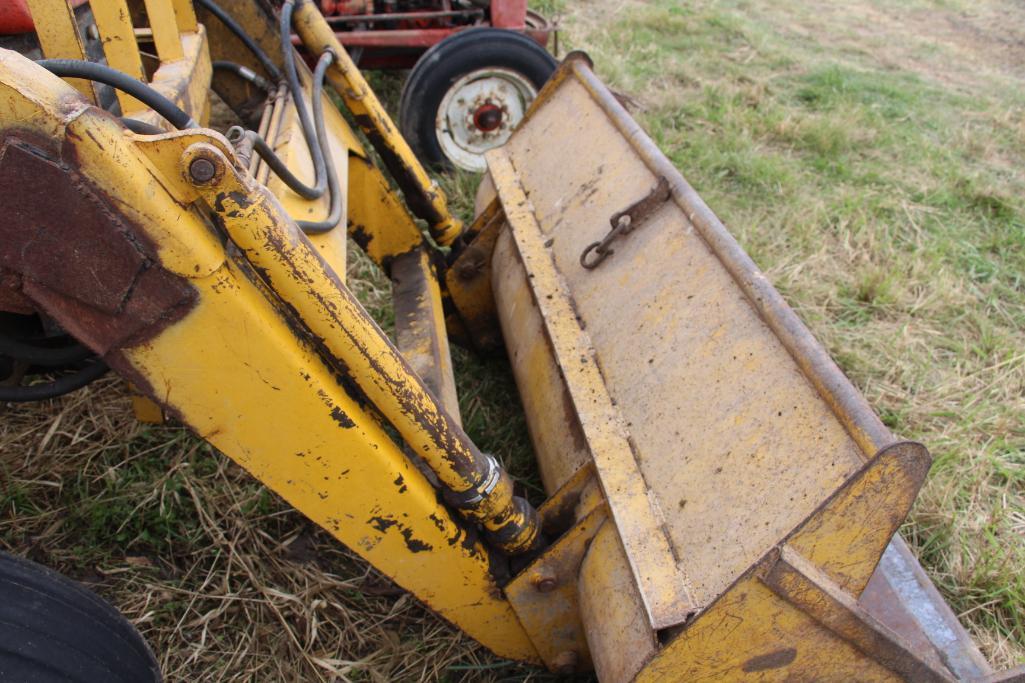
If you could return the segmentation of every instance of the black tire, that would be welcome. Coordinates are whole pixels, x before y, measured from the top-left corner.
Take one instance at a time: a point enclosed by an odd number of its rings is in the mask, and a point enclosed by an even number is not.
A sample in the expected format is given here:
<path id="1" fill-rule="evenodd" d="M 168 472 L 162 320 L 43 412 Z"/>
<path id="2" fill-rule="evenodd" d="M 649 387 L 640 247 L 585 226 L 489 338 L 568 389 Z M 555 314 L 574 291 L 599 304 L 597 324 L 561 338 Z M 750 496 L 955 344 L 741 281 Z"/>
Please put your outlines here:
<path id="1" fill-rule="evenodd" d="M 142 637 L 124 617 L 100 597 L 76 583 L 38 564 L 0 552 L 0 681 L 16 681 L 20 683 L 79 682 L 141 683 L 161 681 L 158 664 Z"/>
<path id="2" fill-rule="evenodd" d="M 559 63 L 543 47 L 525 35 L 514 31 L 491 28 L 477 28 L 459 32 L 438 43 L 422 55 L 413 68 L 403 88 L 400 102 L 399 123 L 401 131 L 420 160 L 427 165 L 441 169 L 450 169 L 455 166 L 466 167 L 453 161 L 443 150 L 436 127 L 436 118 L 445 95 L 461 79 L 480 69 L 497 68 L 513 72 L 532 85 L 535 94 L 544 85 Z M 503 131 L 515 125 L 516 121 L 502 121 Z"/>

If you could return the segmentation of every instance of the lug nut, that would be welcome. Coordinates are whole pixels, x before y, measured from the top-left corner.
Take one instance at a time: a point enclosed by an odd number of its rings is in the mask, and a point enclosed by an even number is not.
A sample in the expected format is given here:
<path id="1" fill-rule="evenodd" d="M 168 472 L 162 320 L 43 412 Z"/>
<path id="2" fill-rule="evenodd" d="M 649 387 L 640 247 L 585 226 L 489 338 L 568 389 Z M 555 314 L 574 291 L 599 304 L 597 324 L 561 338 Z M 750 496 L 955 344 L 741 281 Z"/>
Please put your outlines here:
<path id="1" fill-rule="evenodd" d="M 210 181 L 215 177 L 217 170 L 214 162 L 207 158 L 201 157 L 193 160 L 189 166 L 189 174 L 191 179 L 197 183 L 206 183 Z"/>

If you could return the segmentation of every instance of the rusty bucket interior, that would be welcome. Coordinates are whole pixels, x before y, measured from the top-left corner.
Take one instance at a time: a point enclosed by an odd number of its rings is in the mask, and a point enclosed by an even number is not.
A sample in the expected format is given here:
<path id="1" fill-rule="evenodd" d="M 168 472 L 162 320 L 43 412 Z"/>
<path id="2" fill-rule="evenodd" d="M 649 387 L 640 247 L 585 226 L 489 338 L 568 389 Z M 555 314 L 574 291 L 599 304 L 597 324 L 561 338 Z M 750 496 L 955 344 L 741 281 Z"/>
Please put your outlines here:
<path id="1" fill-rule="evenodd" d="M 464 323 L 481 347 L 503 339 L 522 398 L 545 489 L 551 497 L 541 515 L 570 506 L 578 525 L 506 590 L 521 620 L 551 637 L 535 644 L 550 666 L 565 652 L 587 652 L 602 681 L 732 678 L 756 672 L 776 678 L 819 679 L 855 672 L 860 680 L 976 678 L 987 673 L 986 664 L 903 542 L 895 536 L 929 470 L 930 456 L 922 444 L 897 441 L 708 207 L 592 72 L 585 56 L 575 53 L 566 60 L 507 145 L 488 153 L 488 173 L 471 244 L 448 274 L 449 291 Z M 566 614 L 560 617 L 523 586 L 567 569 L 577 577 L 560 595 Z M 460 269 L 460 261 L 487 266 Z"/>

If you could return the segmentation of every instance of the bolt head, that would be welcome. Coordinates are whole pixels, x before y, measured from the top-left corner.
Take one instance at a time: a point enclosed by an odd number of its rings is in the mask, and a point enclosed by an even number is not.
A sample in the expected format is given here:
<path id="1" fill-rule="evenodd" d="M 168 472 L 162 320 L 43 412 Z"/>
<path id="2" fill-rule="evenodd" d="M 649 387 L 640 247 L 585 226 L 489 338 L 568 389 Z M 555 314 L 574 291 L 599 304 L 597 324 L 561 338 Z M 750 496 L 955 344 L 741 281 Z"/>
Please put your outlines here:
<path id="1" fill-rule="evenodd" d="M 189 174 L 191 179 L 197 183 L 206 183 L 212 181 L 216 175 L 217 169 L 213 161 L 207 158 L 201 157 L 192 160 L 189 166 Z"/>
<path id="2" fill-rule="evenodd" d="M 456 268 L 456 274 L 458 278 L 465 281 L 473 279 L 478 276 L 485 264 L 485 260 L 482 254 L 475 247 L 471 247 L 461 257 Z"/>
<path id="3" fill-rule="evenodd" d="M 559 583 L 554 575 L 545 575 L 538 575 L 533 580 L 534 585 L 539 592 L 546 593 L 550 592 L 556 589 Z"/>

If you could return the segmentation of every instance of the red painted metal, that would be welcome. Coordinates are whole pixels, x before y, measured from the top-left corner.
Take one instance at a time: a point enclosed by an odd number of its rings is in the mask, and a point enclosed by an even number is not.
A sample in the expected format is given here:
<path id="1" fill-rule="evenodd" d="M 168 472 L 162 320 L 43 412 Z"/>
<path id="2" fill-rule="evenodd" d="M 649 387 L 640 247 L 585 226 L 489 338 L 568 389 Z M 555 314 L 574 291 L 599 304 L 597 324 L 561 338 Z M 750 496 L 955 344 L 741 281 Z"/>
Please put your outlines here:
<path id="1" fill-rule="evenodd" d="M 491 20 L 491 26 L 498 28 L 503 28 L 517 30 L 523 30 L 525 27 L 525 22 L 527 6 L 526 0 L 492 0 L 490 8 Z"/>
<path id="2" fill-rule="evenodd" d="M 0 3 L 0 34 L 13 34 L 29 32 L 33 30 L 33 24 L 25 0 L 7 0 Z"/>
<path id="3" fill-rule="evenodd" d="M 320 8 L 322 13 L 326 16 L 353 15 L 365 14 L 373 12 L 373 5 L 372 0 L 320 0 Z"/>
<path id="4" fill-rule="evenodd" d="M 433 5 L 418 11 L 402 11 L 391 13 L 373 13 L 373 0 L 319 0 L 319 4 L 330 22 L 332 16 L 347 18 L 336 23 L 336 36 L 344 46 L 361 49 L 359 67 L 372 69 L 409 68 L 413 66 L 425 50 L 457 32 L 479 26 L 489 26 L 523 32 L 543 47 L 547 46 L 552 29 L 548 27 L 539 28 L 536 21 L 527 27 L 527 0 L 492 0 L 485 18 L 460 16 L 446 0 L 437 0 Z M 360 14 L 373 16 L 371 27 L 354 30 L 340 30 L 343 24 L 361 19 Z M 292 44 L 301 45 L 298 36 L 292 36 Z M 375 28 L 386 24 L 390 28 Z M 353 10 L 363 8 L 358 14 Z"/>
<path id="5" fill-rule="evenodd" d="M 0 0 L 0 35 L 10 35 L 31 32 L 35 30 L 26 0 Z M 86 0 L 73 0 L 72 6 L 77 8 L 86 2 Z"/>

